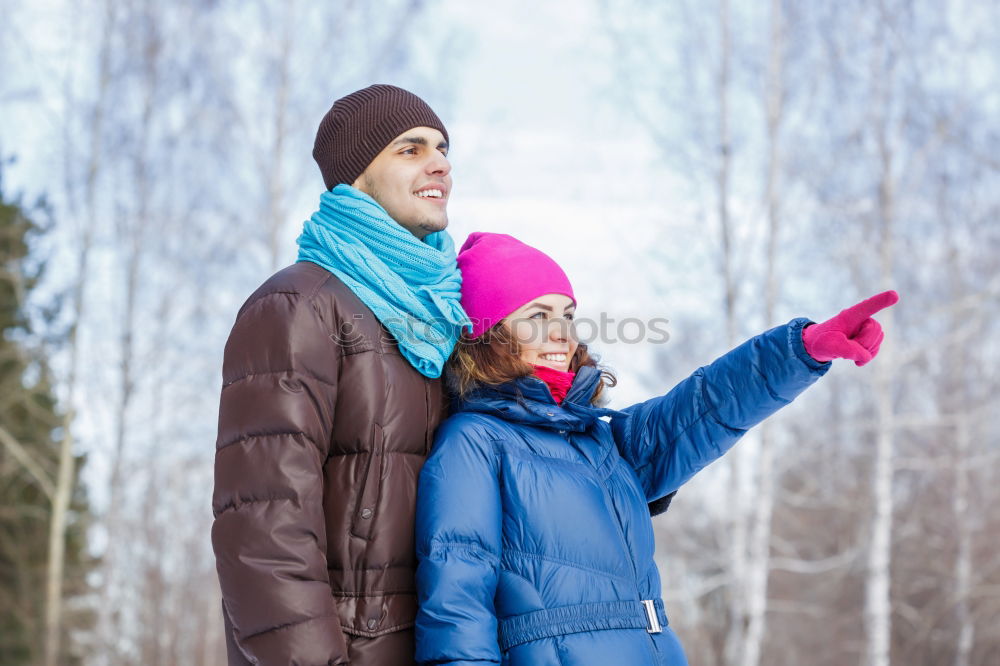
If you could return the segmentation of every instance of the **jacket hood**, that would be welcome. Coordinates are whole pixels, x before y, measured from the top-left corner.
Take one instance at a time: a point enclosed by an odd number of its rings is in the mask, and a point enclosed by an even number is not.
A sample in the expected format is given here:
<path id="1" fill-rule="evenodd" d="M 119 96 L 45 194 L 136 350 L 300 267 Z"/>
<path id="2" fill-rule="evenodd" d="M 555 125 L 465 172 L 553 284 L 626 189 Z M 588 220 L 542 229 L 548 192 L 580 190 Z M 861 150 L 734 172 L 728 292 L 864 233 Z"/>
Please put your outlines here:
<path id="1" fill-rule="evenodd" d="M 603 416 L 624 415 L 618 411 L 592 405 L 590 401 L 601 378 L 601 371 L 595 366 L 585 366 L 578 371 L 562 405 L 556 403 L 547 385 L 535 376 L 528 376 L 496 386 L 483 386 L 474 390 L 465 400 L 459 399 L 454 404 L 453 412 L 469 411 L 493 415 L 510 422 L 559 430 L 584 431 L 596 420 Z"/>

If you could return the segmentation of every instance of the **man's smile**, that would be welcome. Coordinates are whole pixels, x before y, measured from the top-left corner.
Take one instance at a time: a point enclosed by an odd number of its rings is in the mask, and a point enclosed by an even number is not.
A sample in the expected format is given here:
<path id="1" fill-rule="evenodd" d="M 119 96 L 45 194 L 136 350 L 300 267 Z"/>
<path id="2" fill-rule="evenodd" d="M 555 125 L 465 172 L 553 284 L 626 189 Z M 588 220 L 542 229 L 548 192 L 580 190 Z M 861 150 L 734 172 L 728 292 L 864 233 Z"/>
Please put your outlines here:
<path id="1" fill-rule="evenodd" d="M 441 185 L 428 185 L 412 193 L 419 198 L 424 199 L 436 200 L 443 202 L 447 200 L 447 189 Z"/>

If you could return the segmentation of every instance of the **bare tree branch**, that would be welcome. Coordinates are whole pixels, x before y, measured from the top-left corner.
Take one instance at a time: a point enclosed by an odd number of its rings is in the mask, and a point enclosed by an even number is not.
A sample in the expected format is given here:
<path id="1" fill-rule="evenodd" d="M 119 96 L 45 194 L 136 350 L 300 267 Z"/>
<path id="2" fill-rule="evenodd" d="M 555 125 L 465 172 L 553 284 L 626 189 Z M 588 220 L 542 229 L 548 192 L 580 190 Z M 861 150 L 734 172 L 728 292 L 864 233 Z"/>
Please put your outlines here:
<path id="1" fill-rule="evenodd" d="M 16 438 L 0 424 L 0 441 L 8 451 L 29 473 L 51 502 L 55 493 L 54 484 L 39 464 Z"/>

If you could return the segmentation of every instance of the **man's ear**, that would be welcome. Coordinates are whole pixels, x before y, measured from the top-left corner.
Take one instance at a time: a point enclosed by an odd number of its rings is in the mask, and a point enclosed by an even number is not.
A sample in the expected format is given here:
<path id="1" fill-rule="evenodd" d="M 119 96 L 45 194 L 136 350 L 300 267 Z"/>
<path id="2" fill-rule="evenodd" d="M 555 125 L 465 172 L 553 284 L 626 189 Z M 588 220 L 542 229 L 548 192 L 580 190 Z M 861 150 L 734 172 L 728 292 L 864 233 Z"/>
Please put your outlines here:
<path id="1" fill-rule="evenodd" d="M 355 188 L 370 195 L 370 193 L 365 189 L 364 185 L 366 178 L 366 171 L 361 173 L 350 186 Z"/>

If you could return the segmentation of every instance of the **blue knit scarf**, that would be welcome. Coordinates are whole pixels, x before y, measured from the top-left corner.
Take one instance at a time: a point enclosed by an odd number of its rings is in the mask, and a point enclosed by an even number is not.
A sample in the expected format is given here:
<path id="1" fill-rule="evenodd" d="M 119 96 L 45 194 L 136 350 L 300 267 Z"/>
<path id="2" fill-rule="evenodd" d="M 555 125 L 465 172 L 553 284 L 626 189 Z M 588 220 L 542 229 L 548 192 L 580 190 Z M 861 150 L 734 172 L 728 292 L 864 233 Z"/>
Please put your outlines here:
<path id="1" fill-rule="evenodd" d="M 321 195 L 319 208 L 304 225 L 303 233 L 298 239 L 299 251 L 298 260 L 316 263 L 340 278 L 363 303 L 368 306 L 399 343 L 401 354 L 422 374 L 431 378 L 438 378 L 463 328 L 471 324 L 460 303 L 461 275 L 457 267 L 453 241 L 445 231 L 431 233 L 422 241 L 392 219 L 374 199 L 353 187 L 340 184 Z"/>

